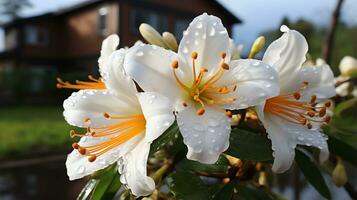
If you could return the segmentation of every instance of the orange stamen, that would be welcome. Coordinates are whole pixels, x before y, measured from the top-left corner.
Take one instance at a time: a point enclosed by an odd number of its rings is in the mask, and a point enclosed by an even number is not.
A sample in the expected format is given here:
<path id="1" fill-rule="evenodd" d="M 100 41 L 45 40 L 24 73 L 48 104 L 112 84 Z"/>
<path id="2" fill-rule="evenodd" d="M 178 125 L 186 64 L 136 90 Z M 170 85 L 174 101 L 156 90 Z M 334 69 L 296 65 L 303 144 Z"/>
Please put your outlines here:
<path id="1" fill-rule="evenodd" d="M 106 87 L 104 83 L 101 79 L 96 79 L 89 75 L 87 78 L 93 82 L 88 82 L 76 80 L 74 85 L 66 81 L 65 83 L 61 78 L 57 78 L 57 82 L 58 82 L 56 86 L 58 88 L 77 89 L 81 90 L 82 89 L 95 89 L 97 90 L 106 89 Z"/>

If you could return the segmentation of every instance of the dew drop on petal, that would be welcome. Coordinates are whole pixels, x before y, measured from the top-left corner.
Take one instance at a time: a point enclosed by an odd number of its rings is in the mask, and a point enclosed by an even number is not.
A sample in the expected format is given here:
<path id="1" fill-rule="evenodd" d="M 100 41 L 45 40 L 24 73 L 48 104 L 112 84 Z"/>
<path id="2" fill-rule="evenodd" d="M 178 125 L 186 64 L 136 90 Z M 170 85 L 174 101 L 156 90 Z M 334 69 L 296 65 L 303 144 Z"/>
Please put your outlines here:
<path id="1" fill-rule="evenodd" d="M 216 33 L 216 29 L 213 27 L 212 26 L 209 32 L 209 35 L 212 36 L 214 36 Z"/>
<path id="2" fill-rule="evenodd" d="M 139 50 L 136 52 L 137 57 L 138 55 L 139 57 L 144 55 L 143 51 Z"/>
<path id="3" fill-rule="evenodd" d="M 209 118 L 208 120 L 207 118 L 207 122 L 208 126 L 215 127 L 219 125 L 218 121 L 217 120 L 213 118 Z"/>
<path id="4" fill-rule="evenodd" d="M 198 23 L 196 27 L 196 28 L 200 29 L 204 27 L 203 26 L 202 22 L 198 22 Z"/>
<path id="5" fill-rule="evenodd" d="M 194 130 L 199 131 L 204 131 L 204 127 L 202 125 L 198 124 L 196 124 L 195 126 L 194 124 L 194 128 L 193 126 Z"/>
<path id="6" fill-rule="evenodd" d="M 76 174 L 83 174 L 85 171 L 85 166 L 82 165 L 78 167 L 76 172 L 78 173 Z"/>

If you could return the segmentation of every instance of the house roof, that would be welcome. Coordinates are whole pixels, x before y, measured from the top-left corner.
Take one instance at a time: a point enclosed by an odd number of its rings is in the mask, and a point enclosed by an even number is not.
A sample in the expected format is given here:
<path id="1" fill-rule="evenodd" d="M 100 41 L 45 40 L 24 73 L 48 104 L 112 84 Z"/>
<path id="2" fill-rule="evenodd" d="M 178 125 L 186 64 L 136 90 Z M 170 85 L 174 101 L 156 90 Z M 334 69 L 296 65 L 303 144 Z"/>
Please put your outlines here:
<path id="1" fill-rule="evenodd" d="M 87 0 L 89 1 L 82 2 L 72 6 L 57 10 L 58 11 L 48 12 L 43 14 L 27 17 L 25 17 L 21 18 L 1 24 L 0 23 L 0 27 L 5 28 L 18 24 L 22 24 L 21 23 L 30 21 L 35 20 L 46 17 L 56 16 L 68 14 L 72 12 L 87 8 L 88 7 L 93 6 L 104 1 L 109 1 L 107 0 Z M 242 21 L 235 15 L 225 7 L 216 0 L 207 0 L 205 1 L 212 4 L 216 7 L 223 10 L 233 21 L 233 23 L 241 23 Z M 122 1 L 124 0 L 120 0 L 118 1 Z"/>

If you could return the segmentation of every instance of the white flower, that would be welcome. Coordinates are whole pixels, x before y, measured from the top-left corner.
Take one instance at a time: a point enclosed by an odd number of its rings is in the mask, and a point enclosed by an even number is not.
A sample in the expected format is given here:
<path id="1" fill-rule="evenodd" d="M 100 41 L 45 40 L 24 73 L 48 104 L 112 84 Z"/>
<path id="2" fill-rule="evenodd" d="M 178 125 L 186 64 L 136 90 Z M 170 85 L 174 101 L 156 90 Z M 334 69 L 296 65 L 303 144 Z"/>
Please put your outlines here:
<path id="1" fill-rule="evenodd" d="M 340 73 L 341 71 L 341 75 L 349 77 L 350 76 L 352 76 L 357 75 L 357 59 L 354 58 L 350 56 L 345 56 L 340 62 L 339 67 Z"/>
<path id="2" fill-rule="evenodd" d="M 305 56 L 308 50 L 308 46 L 304 37 L 298 31 L 290 30 L 285 26 L 281 26 L 281 31 L 285 33 L 277 40 L 269 46 L 263 58 L 263 62 L 271 65 L 276 68 L 279 74 L 280 95 L 269 99 L 263 104 L 256 107 L 259 118 L 265 126 L 271 140 L 275 159 L 272 167 L 273 171 L 281 173 L 287 170 L 291 165 L 294 158 L 295 148 L 297 144 L 318 147 L 321 151 L 320 157 L 323 161 L 328 155 L 328 149 L 325 136 L 320 131 L 320 125 L 329 121 L 330 116 L 326 115 L 326 109 L 330 106 L 330 102 L 320 107 L 315 104 L 320 101 L 335 95 L 335 90 L 333 81 L 334 77 L 332 72 L 327 64 L 312 67 L 302 66 L 305 60 Z"/>
<path id="3" fill-rule="evenodd" d="M 338 96 L 344 97 L 348 96 L 352 92 L 354 88 L 353 84 L 349 81 L 346 81 L 350 79 L 350 77 L 341 75 L 334 79 L 334 83 L 339 85 L 336 88 L 336 92 Z"/>
<path id="4" fill-rule="evenodd" d="M 229 147 L 230 119 L 231 113 L 225 109 L 241 109 L 261 103 L 267 98 L 278 95 L 277 74 L 273 68 L 257 60 L 230 60 L 229 41 L 229 36 L 220 19 L 214 16 L 210 16 L 205 13 L 195 18 L 185 32 L 177 53 L 152 45 L 140 45 L 128 54 L 124 66 L 126 71 L 140 86 L 145 91 L 158 92 L 167 96 L 174 102 L 178 125 L 188 149 L 187 158 L 205 163 L 215 163 L 220 154 Z"/>
<path id="5" fill-rule="evenodd" d="M 68 176 L 71 180 L 78 179 L 104 168 L 116 162 L 118 162 L 121 181 L 129 187 L 134 195 L 141 196 L 150 194 L 155 188 L 155 184 L 151 177 L 147 176 L 146 166 L 151 142 L 161 134 L 173 123 L 174 119 L 173 110 L 168 98 L 153 92 L 137 93 L 136 88 L 132 80 L 124 74 L 123 68 L 123 64 L 125 56 L 130 50 L 125 49 L 115 50 L 119 43 L 119 38 L 115 35 L 111 35 L 103 42 L 99 64 L 100 72 L 103 79 L 100 90 L 95 86 L 93 90 L 87 82 L 79 82 L 79 88 L 86 89 L 73 93 L 64 103 L 64 114 L 65 118 L 69 124 L 80 127 L 87 128 L 87 132 L 82 134 L 71 131 L 72 136 L 81 136 L 80 142 L 72 144 L 74 149 L 68 156 L 66 163 Z M 71 84 L 62 82 L 65 88 Z M 71 86 L 76 89 L 76 84 Z"/>

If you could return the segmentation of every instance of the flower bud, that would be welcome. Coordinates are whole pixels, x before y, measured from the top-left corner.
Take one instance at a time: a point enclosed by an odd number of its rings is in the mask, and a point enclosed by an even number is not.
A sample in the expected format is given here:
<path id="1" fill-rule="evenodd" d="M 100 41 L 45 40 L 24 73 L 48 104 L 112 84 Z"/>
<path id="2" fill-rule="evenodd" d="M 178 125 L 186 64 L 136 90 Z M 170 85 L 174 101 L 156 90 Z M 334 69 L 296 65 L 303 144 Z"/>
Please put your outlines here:
<path id="1" fill-rule="evenodd" d="M 241 115 L 232 115 L 231 122 L 231 126 L 237 126 L 239 122 L 241 117 L 239 116 Z"/>
<path id="2" fill-rule="evenodd" d="M 174 51 L 175 52 L 177 52 L 178 48 L 178 44 L 176 39 L 174 35 L 173 34 L 168 32 L 164 32 L 162 35 L 164 41 L 168 48 Z"/>
<path id="3" fill-rule="evenodd" d="M 258 53 L 264 48 L 265 44 L 265 37 L 263 36 L 261 36 L 257 38 L 254 42 L 251 49 L 249 54 L 249 58 L 254 58 L 257 53 Z"/>
<path id="4" fill-rule="evenodd" d="M 337 187 L 340 187 L 347 183 L 347 178 L 346 171 L 344 166 L 343 161 L 341 158 L 337 158 L 337 164 L 335 168 L 332 173 L 332 178 Z"/>
<path id="5" fill-rule="evenodd" d="M 259 185 L 264 187 L 268 187 L 267 175 L 266 172 L 262 171 L 260 173 L 259 171 L 259 176 L 258 181 Z"/>
<path id="6" fill-rule="evenodd" d="M 346 56 L 340 61 L 339 68 L 341 75 L 346 76 L 352 77 L 356 77 L 357 75 L 357 59 L 354 58 L 350 56 Z"/>
<path id="7" fill-rule="evenodd" d="M 163 39 L 159 33 L 152 27 L 149 25 L 145 23 L 142 23 L 139 28 L 139 30 L 144 39 L 149 43 L 155 45 L 166 48 L 166 45 Z"/>

